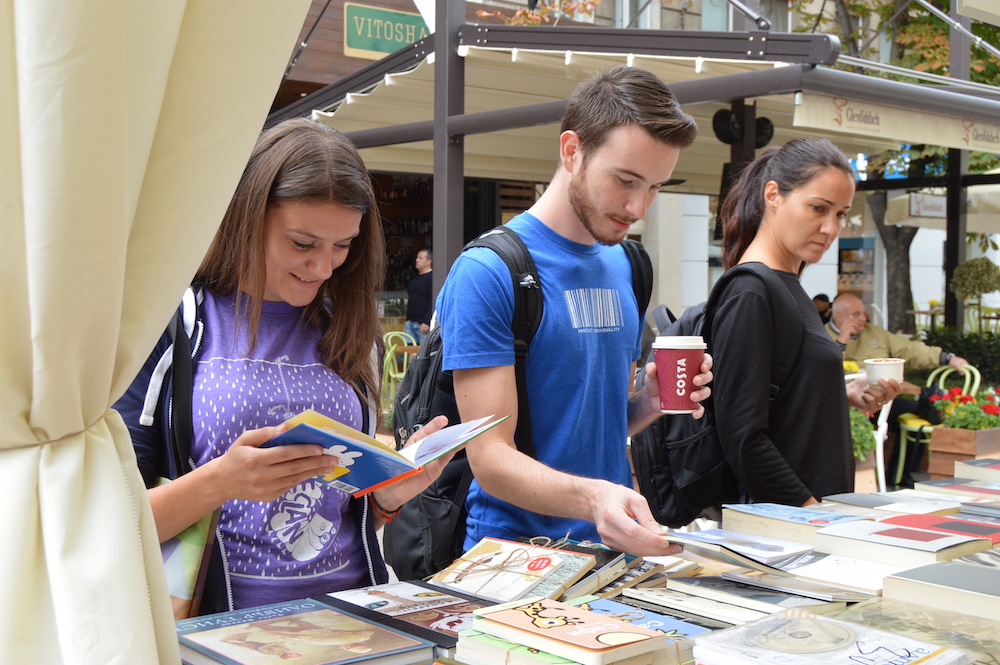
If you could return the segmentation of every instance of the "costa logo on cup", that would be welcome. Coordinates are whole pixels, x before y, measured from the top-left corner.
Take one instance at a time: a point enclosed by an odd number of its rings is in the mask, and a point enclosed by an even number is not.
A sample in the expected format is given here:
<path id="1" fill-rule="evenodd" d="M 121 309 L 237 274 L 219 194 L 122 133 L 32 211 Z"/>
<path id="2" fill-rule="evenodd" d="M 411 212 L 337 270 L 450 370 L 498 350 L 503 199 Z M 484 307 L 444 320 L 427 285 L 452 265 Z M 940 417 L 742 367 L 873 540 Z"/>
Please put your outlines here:
<path id="1" fill-rule="evenodd" d="M 679 397 L 684 397 L 688 392 L 687 369 L 687 358 L 682 356 L 677 359 L 676 370 L 676 389 L 675 394 Z"/>
<path id="2" fill-rule="evenodd" d="M 703 361 L 706 346 L 701 336 L 658 336 L 653 344 L 654 358 L 657 368 L 661 413 L 676 414 L 692 413 L 697 407 L 691 400 L 690 395 L 695 388 L 691 380 L 697 373 Z"/>

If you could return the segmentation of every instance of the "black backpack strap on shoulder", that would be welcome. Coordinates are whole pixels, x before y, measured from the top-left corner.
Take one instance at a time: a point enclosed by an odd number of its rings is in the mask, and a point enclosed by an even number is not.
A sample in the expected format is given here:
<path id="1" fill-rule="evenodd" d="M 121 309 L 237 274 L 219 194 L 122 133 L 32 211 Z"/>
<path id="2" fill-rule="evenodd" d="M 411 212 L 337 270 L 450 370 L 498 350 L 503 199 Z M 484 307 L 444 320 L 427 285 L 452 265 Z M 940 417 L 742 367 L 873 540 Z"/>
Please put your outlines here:
<path id="1" fill-rule="evenodd" d="M 526 374 L 526 362 L 529 346 L 541 322 L 544 307 L 540 279 L 531 255 L 520 236 L 514 231 L 505 226 L 497 226 L 469 243 L 466 247 L 487 247 L 498 254 L 510 271 L 514 292 L 514 309 L 511 326 L 514 338 L 515 373 L 518 396 L 518 412 L 517 437 L 518 449 L 525 454 L 535 458 L 535 449 L 532 440 Z"/>
<path id="2" fill-rule="evenodd" d="M 797 360 L 802 344 L 803 327 L 800 313 L 790 292 L 774 270 L 762 263 L 756 262 L 750 262 L 734 266 L 725 272 L 713 288 L 705 311 L 704 333 L 706 340 L 710 339 L 712 318 L 719 298 L 726 284 L 735 276 L 742 273 L 752 273 L 763 281 L 768 292 L 771 304 L 774 349 L 772 356 L 770 395 L 772 402 L 777 396 L 781 387 L 791 374 Z"/>
<path id="3" fill-rule="evenodd" d="M 168 328 L 173 343 L 171 408 L 170 413 L 170 453 L 175 471 L 179 475 L 191 470 L 189 463 L 191 443 L 193 439 L 193 417 L 192 413 L 193 391 L 193 370 L 191 342 L 184 328 L 182 309 L 177 309 Z"/>
<path id="4" fill-rule="evenodd" d="M 642 316 L 648 307 L 651 297 L 653 285 L 653 272 L 651 260 L 643 245 L 638 241 L 631 239 L 625 239 L 622 244 L 629 259 L 632 269 L 632 282 L 640 316 Z"/>

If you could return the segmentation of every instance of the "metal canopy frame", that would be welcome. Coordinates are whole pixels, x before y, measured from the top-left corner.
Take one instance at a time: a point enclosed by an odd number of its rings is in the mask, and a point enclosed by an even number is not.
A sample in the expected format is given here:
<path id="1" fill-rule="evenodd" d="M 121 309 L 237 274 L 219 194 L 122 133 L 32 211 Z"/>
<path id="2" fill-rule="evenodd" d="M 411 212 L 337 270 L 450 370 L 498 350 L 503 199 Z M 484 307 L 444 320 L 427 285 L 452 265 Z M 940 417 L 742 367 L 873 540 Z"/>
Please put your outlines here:
<path id="1" fill-rule="evenodd" d="M 715 32 L 610 28 L 483 25 L 465 23 L 464 3 L 437 0 L 435 33 L 268 116 L 267 126 L 320 109 L 331 109 L 351 94 L 368 91 L 390 74 L 413 68 L 434 53 L 434 119 L 351 132 L 346 135 L 361 148 L 434 140 L 433 242 L 437 259 L 449 268 L 463 246 L 464 136 L 559 122 L 568 100 L 531 104 L 469 114 L 464 113 L 464 62 L 460 49 L 472 46 L 489 48 L 714 58 L 749 61 L 779 61 L 792 65 L 669 83 L 681 104 L 734 101 L 803 91 L 845 96 L 919 111 L 952 115 L 961 107 L 963 117 L 993 123 L 1000 115 L 1000 96 L 905 83 L 826 68 L 839 57 L 839 40 L 833 35 L 753 31 Z M 439 290 L 448 270 L 435 271 L 434 289 Z"/>

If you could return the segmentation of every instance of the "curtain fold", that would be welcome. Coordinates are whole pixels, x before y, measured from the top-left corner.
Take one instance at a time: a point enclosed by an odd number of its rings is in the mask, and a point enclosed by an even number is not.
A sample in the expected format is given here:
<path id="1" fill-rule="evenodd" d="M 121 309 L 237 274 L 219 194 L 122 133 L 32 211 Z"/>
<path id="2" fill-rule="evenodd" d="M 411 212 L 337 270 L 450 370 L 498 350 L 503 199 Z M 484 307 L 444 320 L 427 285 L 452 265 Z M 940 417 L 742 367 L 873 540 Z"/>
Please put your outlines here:
<path id="1" fill-rule="evenodd" d="M 0 491 L 6 546 L 0 549 L 0 663 L 150 664 L 179 662 L 176 636 L 152 517 L 126 427 L 109 406 L 124 392 L 168 321 L 216 229 L 269 108 L 309 6 L 309 0 L 166 0 L 154 3 L 105 0 L 0 0 L 0 312 Z"/>

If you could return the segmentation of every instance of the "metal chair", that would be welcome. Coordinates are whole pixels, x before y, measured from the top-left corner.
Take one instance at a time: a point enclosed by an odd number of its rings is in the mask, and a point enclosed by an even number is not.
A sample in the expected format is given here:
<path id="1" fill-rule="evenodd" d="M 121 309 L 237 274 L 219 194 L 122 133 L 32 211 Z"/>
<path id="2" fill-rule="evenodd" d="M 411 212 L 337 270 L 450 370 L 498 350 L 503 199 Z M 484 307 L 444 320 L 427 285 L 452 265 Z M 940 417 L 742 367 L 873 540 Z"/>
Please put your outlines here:
<path id="1" fill-rule="evenodd" d="M 392 408 L 398 386 L 407 371 L 410 354 L 405 352 L 397 352 L 398 348 L 403 345 L 394 344 L 386 348 L 383 360 L 383 369 L 381 391 L 381 402 L 383 411 L 387 411 Z"/>
<path id="2" fill-rule="evenodd" d="M 879 493 L 886 491 L 885 472 L 885 459 L 884 448 L 888 430 L 888 418 L 894 400 L 891 400 L 883 405 L 876 421 L 875 435 L 876 441 L 876 450 L 875 448 L 876 462 L 877 485 Z M 863 373 L 845 374 L 845 382 L 848 383 L 862 376 Z"/>
<path id="3" fill-rule="evenodd" d="M 925 437 L 929 438 L 931 430 L 938 426 L 912 412 L 899 415 L 900 430 L 897 443 L 898 449 L 896 469 L 894 470 L 893 485 L 898 486 L 901 480 L 906 457 L 906 450 L 912 438 L 913 445 L 919 444 Z M 962 388 L 962 395 L 977 394 L 981 384 L 981 373 L 974 365 L 966 364 L 963 368 L 965 372 Z M 929 388 L 936 384 L 939 389 L 945 390 L 945 380 L 956 371 L 954 367 L 946 365 L 938 368 L 931 372 L 927 379 L 925 386 Z"/>
<path id="4" fill-rule="evenodd" d="M 383 336 L 383 342 L 386 349 L 392 346 L 415 346 L 417 343 L 415 339 L 408 333 L 401 331 L 388 331 Z"/>

